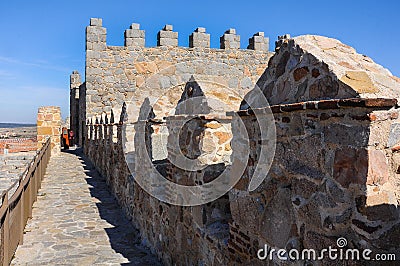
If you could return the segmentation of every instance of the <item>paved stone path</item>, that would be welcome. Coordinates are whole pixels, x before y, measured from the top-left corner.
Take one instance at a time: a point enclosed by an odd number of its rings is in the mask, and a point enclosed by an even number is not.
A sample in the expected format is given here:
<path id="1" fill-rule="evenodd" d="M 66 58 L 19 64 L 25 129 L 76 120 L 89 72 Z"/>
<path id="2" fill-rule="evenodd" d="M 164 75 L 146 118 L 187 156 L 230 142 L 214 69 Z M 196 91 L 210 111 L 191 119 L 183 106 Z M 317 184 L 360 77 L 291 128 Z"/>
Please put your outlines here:
<path id="1" fill-rule="evenodd" d="M 104 178 L 99 175 L 88 162 L 83 159 L 78 151 L 72 151 L 68 153 L 63 153 L 57 157 L 51 157 L 37 202 L 34 203 L 33 218 L 29 220 L 25 230 L 24 244 L 19 246 L 11 265 L 159 265 L 158 261 L 147 249 L 140 245 L 138 231 L 133 228 L 128 219 L 124 217 L 123 213 L 113 197 L 108 191 Z"/>

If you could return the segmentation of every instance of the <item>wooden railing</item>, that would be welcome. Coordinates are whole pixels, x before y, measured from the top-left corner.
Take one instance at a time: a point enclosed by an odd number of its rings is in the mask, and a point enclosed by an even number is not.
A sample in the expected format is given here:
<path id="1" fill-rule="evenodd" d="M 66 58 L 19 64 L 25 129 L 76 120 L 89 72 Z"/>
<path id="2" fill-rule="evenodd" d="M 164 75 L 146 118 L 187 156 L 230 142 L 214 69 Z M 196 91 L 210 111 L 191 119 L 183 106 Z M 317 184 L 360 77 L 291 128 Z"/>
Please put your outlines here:
<path id="1" fill-rule="evenodd" d="M 48 138 L 44 145 L 37 153 L 19 179 L 8 189 L 1 194 L 2 204 L 0 207 L 0 265 L 9 265 L 16 250 L 19 244 L 22 244 L 23 240 L 23 232 L 28 219 L 32 217 L 32 206 L 37 198 L 37 193 L 40 187 L 50 157 L 51 151 L 50 138 Z M 9 196 L 13 190 L 15 192 Z"/>

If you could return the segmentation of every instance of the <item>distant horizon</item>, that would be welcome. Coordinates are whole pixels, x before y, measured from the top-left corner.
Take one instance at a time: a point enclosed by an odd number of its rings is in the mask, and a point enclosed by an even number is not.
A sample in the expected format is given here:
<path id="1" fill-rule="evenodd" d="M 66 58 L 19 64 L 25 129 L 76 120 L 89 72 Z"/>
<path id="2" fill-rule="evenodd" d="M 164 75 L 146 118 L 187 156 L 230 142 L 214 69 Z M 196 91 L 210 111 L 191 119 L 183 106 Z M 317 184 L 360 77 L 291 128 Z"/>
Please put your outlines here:
<path id="1" fill-rule="evenodd" d="M 8 128 L 25 127 L 32 127 L 38 125 L 35 123 L 27 123 L 11 122 L 0 122 L 0 128 Z"/>

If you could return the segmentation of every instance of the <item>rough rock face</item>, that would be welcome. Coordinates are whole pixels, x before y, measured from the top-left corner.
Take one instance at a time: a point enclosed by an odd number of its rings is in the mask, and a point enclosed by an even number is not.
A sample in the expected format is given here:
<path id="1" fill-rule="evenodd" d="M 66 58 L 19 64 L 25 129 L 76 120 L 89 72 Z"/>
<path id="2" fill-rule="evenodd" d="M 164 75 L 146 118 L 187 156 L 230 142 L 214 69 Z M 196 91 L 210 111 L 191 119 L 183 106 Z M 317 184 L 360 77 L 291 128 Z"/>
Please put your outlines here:
<path id="1" fill-rule="evenodd" d="M 340 98 L 352 98 L 356 97 L 367 98 L 400 98 L 400 79 L 392 75 L 389 70 L 375 63 L 371 58 L 357 53 L 355 49 L 335 39 L 321 36 L 305 35 L 291 39 L 281 38 L 276 42 L 276 53 L 269 62 L 268 67 L 257 84 L 265 94 L 270 104 L 292 103 L 313 100 Z"/>

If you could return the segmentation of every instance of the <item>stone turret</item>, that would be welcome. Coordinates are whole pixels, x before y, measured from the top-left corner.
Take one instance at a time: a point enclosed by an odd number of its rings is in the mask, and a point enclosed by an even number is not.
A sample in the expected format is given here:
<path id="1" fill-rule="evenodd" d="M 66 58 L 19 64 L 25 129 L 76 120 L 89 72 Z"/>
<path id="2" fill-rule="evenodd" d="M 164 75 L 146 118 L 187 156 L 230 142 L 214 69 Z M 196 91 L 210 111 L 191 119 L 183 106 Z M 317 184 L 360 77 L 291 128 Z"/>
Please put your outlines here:
<path id="1" fill-rule="evenodd" d="M 75 133 L 75 138 L 77 142 L 80 141 L 79 124 L 79 113 L 80 113 L 79 109 L 80 103 L 79 104 L 80 98 L 80 94 L 81 94 L 80 90 L 82 87 L 81 77 L 78 71 L 74 70 L 70 76 L 70 109 L 69 126 Z"/>
<path id="2" fill-rule="evenodd" d="M 82 83 L 81 81 L 81 77 L 78 71 L 74 70 L 70 76 L 70 89 L 74 88 L 78 88 L 81 84 Z"/>

